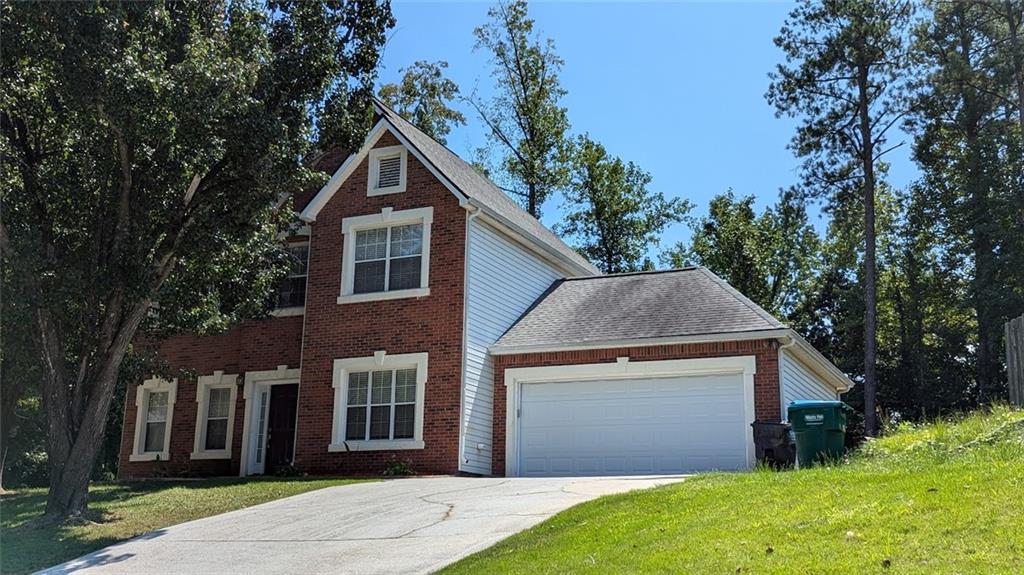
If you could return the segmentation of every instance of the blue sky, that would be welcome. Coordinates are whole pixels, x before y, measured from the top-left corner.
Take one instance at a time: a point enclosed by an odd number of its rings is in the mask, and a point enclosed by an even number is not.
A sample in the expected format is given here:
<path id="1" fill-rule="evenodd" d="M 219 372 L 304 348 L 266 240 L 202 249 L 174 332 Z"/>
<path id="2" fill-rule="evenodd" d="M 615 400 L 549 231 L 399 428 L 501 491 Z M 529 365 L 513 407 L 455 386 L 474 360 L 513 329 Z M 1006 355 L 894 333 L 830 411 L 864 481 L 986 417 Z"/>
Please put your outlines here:
<path id="1" fill-rule="evenodd" d="M 692 215 L 706 214 L 709 199 L 731 187 L 737 195 L 756 195 L 759 207 L 774 203 L 780 189 L 796 182 L 799 162 L 786 147 L 797 123 L 789 118 L 777 118 L 763 97 L 768 85 L 767 74 L 782 58 L 772 41 L 792 6 L 785 2 L 657 3 L 531 3 L 530 11 L 541 33 L 555 40 L 557 52 L 565 61 L 560 81 L 569 94 L 564 98 L 574 133 L 587 132 L 615 155 L 638 164 L 653 175 L 652 188 L 671 197 L 685 197 L 696 205 Z M 392 4 L 397 23 L 385 48 L 380 82 L 396 82 L 400 69 L 417 60 L 447 60 L 449 76 L 467 93 L 490 94 L 492 85 L 487 53 L 473 50 L 473 29 L 485 21 L 489 2 L 432 3 L 399 1 Z M 485 139 L 484 129 L 468 107 L 459 104 L 469 123 L 449 134 L 448 146 L 468 160 Z M 903 187 L 917 176 L 909 155 L 909 140 L 891 155 L 890 182 Z M 677 225 L 664 234 L 662 248 L 690 237 L 686 225 Z M 544 224 L 556 222 L 561 199 L 556 197 L 544 205 Z M 824 222 L 813 208 L 814 222 L 820 231 Z M 894 140 L 907 138 L 895 133 Z"/>

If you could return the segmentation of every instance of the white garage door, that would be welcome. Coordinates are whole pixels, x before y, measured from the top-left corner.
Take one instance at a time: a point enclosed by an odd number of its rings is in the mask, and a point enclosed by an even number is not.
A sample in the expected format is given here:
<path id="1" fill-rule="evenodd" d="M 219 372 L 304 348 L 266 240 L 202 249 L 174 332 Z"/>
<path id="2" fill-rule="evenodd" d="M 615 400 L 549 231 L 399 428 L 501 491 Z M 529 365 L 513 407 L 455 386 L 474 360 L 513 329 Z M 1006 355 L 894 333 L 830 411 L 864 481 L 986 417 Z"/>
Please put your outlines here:
<path id="1" fill-rule="evenodd" d="M 715 469 L 728 470 L 747 468 L 748 435 L 752 433 L 745 413 L 743 377 L 739 374 L 706 376 L 547 383 L 526 383 L 522 384 L 519 429 L 519 474 L 525 476 L 554 476 L 682 473 Z"/>

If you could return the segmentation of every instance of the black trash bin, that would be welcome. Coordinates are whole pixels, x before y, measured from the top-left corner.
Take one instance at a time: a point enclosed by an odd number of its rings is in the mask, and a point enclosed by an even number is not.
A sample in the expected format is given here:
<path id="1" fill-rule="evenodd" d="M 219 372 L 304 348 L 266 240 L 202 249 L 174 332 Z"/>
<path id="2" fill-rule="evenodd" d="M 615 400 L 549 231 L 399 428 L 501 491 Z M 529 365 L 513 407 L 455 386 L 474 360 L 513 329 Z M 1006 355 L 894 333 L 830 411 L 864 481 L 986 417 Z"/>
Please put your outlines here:
<path id="1" fill-rule="evenodd" d="M 794 444 L 791 433 L 791 425 L 785 422 L 759 421 L 752 423 L 756 457 L 758 461 L 776 468 L 786 468 L 793 467 L 796 457 Z"/>

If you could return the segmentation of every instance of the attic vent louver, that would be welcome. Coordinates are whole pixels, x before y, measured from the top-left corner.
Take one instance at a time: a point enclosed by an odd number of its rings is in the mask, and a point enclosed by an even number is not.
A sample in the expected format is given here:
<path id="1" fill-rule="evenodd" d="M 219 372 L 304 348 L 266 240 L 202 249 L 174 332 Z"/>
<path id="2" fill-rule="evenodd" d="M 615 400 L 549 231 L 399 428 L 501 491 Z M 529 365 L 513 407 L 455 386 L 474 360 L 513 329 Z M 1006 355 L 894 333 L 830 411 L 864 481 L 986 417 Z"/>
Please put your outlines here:
<path id="1" fill-rule="evenodd" d="M 379 161 L 379 166 L 378 177 L 376 187 L 379 189 L 388 188 L 400 185 L 401 181 L 401 155 L 397 156 L 382 158 Z"/>

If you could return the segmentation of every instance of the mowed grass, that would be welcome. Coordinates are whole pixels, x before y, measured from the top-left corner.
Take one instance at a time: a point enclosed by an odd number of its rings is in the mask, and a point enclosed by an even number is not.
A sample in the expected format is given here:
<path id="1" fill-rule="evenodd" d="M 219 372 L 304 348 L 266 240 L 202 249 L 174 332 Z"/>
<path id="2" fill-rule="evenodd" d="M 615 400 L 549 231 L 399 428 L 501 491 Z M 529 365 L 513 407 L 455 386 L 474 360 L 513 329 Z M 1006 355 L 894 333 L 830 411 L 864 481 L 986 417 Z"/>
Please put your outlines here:
<path id="1" fill-rule="evenodd" d="M 443 573 L 856 573 L 1024 573 L 1024 412 L 1000 408 L 957 421 L 902 428 L 865 446 L 844 464 L 826 468 L 784 472 L 761 470 L 748 473 L 703 475 L 671 486 L 601 498 L 574 508 L 454 565 Z"/>
<path id="2" fill-rule="evenodd" d="M 25 573 L 58 564 L 117 542 L 172 525 L 322 488 L 353 483 L 352 479 L 325 479 L 267 478 L 121 482 L 95 484 L 90 488 L 91 508 L 95 515 L 93 523 L 39 528 L 28 523 L 41 514 L 45 507 L 46 489 L 25 489 L 0 496 L 0 574 Z"/>

